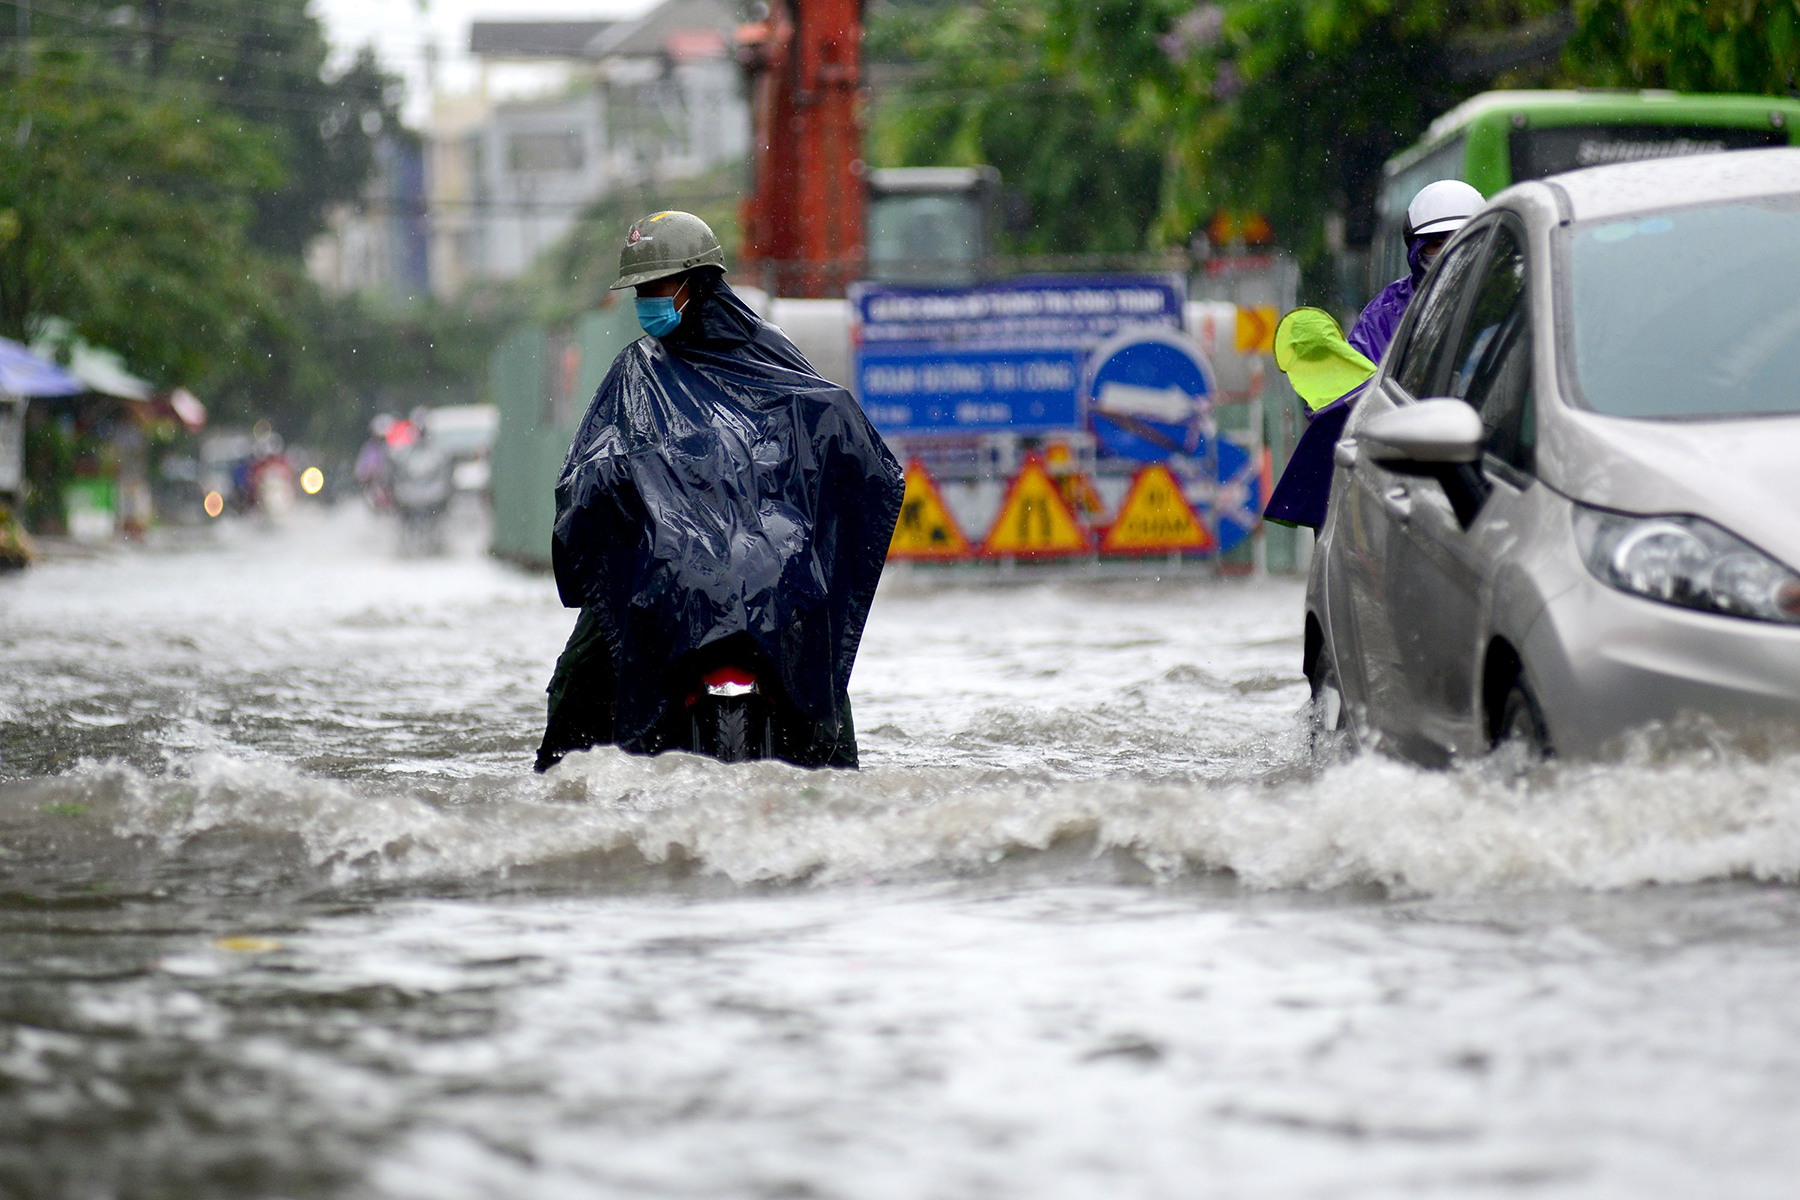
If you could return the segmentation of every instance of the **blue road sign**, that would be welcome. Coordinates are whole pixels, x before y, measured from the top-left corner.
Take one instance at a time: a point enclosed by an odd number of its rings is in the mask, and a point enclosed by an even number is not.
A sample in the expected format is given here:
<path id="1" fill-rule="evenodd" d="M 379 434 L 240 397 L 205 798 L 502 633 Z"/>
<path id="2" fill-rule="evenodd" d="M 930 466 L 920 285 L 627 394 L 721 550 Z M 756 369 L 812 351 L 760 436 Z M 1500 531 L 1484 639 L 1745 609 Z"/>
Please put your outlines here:
<path id="1" fill-rule="evenodd" d="M 856 319 L 856 381 L 859 398 L 877 427 L 890 434 L 1011 432 L 1027 433 L 1080 427 L 1082 368 L 1093 348 L 1129 325 L 1180 329 L 1183 315 L 1183 292 L 1178 278 L 1161 276 L 1095 276 L 1022 279 L 971 287 L 929 288 L 858 284 L 851 290 Z"/>
<path id="2" fill-rule="evenodd" d="M 1086 414 L 1100 455 L 1160 463 L 1174 456 L 1192 456 L 1203 446 L 1210 423 L 1214 388 L 1209 368 L 1196 345 L 1179 331 L 1152 329 L 1125 329 L 1096 348 L 1089 360 L 1085 390 Z"/>
<path id="3" fill-rule="evenodd" d="M 1216 390 L 1208 363 L 1192 340 L 1175 330 L 1123 329 L 1094 350 L 1087 364 L 1082 395 L 1086 417 L 1100 457 L 1167 464 L 1203 516 L 1216 525 L 1222 551 L 1231 549 L 1249 535 L 1260 515 L 1262 485 L 1259 460 L 1251 450 L 1217 431 L 1212 417 Z"/>

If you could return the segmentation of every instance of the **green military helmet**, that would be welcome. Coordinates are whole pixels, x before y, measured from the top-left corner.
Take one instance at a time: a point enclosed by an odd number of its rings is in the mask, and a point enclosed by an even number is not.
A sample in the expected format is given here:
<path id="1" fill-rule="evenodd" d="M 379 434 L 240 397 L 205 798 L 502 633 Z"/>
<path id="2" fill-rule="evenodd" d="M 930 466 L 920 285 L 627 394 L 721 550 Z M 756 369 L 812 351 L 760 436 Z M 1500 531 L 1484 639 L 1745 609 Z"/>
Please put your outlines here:
<path id="1" fill-rule="evenodd" d="M 725 269 L 725 259 L 718 239 L 706 223 L 690 213 L 668 210 L 649 215 L 632 225 L 620 254 L 620 276 L 609 290 L 620 290 L 676 275 L 705 265 Z"/>

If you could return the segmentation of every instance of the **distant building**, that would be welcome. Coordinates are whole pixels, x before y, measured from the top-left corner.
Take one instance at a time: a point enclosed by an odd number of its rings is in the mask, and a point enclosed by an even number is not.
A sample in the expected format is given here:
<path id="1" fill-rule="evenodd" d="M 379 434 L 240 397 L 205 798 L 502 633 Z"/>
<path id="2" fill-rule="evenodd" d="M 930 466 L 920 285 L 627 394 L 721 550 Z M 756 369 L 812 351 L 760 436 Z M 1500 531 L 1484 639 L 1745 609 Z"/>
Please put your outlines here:
<path id="1" fill-rule="evenodd" d="M 506 280 L 520 275 L 538 255 L 566 234 L 586 206 L 613 190 L 688 179 L 748 157 L 751 113 L 730 47 L 739 16 L 736 6 L 721 0 L 668 0 L 635 21 L 476 21 L 469 45 L 484 67 L 523 63 L 566 67 L 561 94 L 551 98 L 489 103 L 485 96 L 439 102 L 428 139 L 426 186 L 431 287 L 439 296 L 453 296 L 473 280 Z"/>
<path id="2" fill-rule="evenodd" d="M 483 259 L 481 240 L 484 232 L 477 208 L 482 140 L 476 133 L 490 117 L 490 106 L 477 95 L 438 99 L 431 115 L 427 147 L 427 227 L 429 239 L 429 274 L 432 292 L 443 299 L 458 295 L 474 278 L 473 270 Z"/>
<path id="3" fill-rule="evenodd" d="M 485 122 L 467 135 L 474 183 L 472 194 L 476 236 L 470 244 L 477 255 L 468 265 L 470 277 L 505 280 L 521 274 L 541 252 L 566 234 L 584 206 L 613 186 L 606 136 L 606 93 L 591 87 L 559 98 L 511 103 L 495 108 Z"/>
<path id="4" fill-rule="evenodd" d="M 588 45 L 617 23 L 605 20 L 537 20 L 533 21 L 475 21 L 471 31 L 471 53 L 485 61 L 586 61 Z"/>
<path id="5" fill-rule="evenodd" d="M 307 272 L 322 288 L 335 294 L 360 293 L 402 302 L 426 295 L 431 288 L 424 149 L 411 134 L 382 134 L 374 142 L 375 167 L 359 201 L 335 205 L 327 214 L 328 231 L 313 241 L 307 252 Z"/>
<path id="6" fill-rule="evenodd" d="M 618 25 L 597 36 L 589 48 L 609 98 L 609 138 L 615 170 L 621 180 L 636 183 L 692 178 L 724 163 L 747 159 L 750 147 L 750 112 L 742 77 L 731 50 L 738 18 L 735 8 L 718 0 L 668 0 L 637 21 Z"/>

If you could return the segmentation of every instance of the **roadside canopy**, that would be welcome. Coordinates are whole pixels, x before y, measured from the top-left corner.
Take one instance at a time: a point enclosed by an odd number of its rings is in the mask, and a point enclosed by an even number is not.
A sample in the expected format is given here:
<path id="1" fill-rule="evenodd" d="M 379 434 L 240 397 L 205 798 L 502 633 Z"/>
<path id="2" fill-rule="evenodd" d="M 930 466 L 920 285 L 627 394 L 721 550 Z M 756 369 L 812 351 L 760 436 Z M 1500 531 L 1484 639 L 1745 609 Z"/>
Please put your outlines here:
<path id="1" fill-rule="evenodd" d="M 31 349 L 41 355 L 60 357 L 66 350 L 69 372 L 85 386 L 77 389 L 125 400 L 149 401 L 157 390 L 151 383 L 133 375 L 127 370 L 121 357 L 112 351 L 94 346 L 77 336 L 69 322 L 60 318 L 51 318 L 44 321 Z"/>
<path id="2" fill-rule="evenodd" d="M 76 395 L 88 390 L 86 385 L 70 373 L 34 353 L 19 343 L 0 337 L 0 393 L 30 397 L 50 397 Z"/>

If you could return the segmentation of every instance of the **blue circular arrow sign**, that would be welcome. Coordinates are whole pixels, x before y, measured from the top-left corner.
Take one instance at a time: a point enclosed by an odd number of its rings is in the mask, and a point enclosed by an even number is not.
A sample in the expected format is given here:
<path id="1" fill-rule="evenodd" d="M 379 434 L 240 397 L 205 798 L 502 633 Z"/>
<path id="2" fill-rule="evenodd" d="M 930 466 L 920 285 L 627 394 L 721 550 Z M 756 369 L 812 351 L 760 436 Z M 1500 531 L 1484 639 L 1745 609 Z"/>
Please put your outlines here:
<path id="1" fill-rule="evenodd" d="M 1164 463 L 1198 495 L 1189 495 L 1203 513 L 1217 499 L 1216 525 L 1222 550 L 1229 550 L 1249 536 L 1261 510 L 1261 478 L 1250 450 L 1215 432 L 1211 412 L 1216 396 L 1211 370 L 1198 346 L 1179 330 L 1146 326 L 1122 330 L 1097 347 L 1089 357 L 1084 379 L 1083 398 L 1086 421 L 1100 456 L 1144 463 Z"/>

